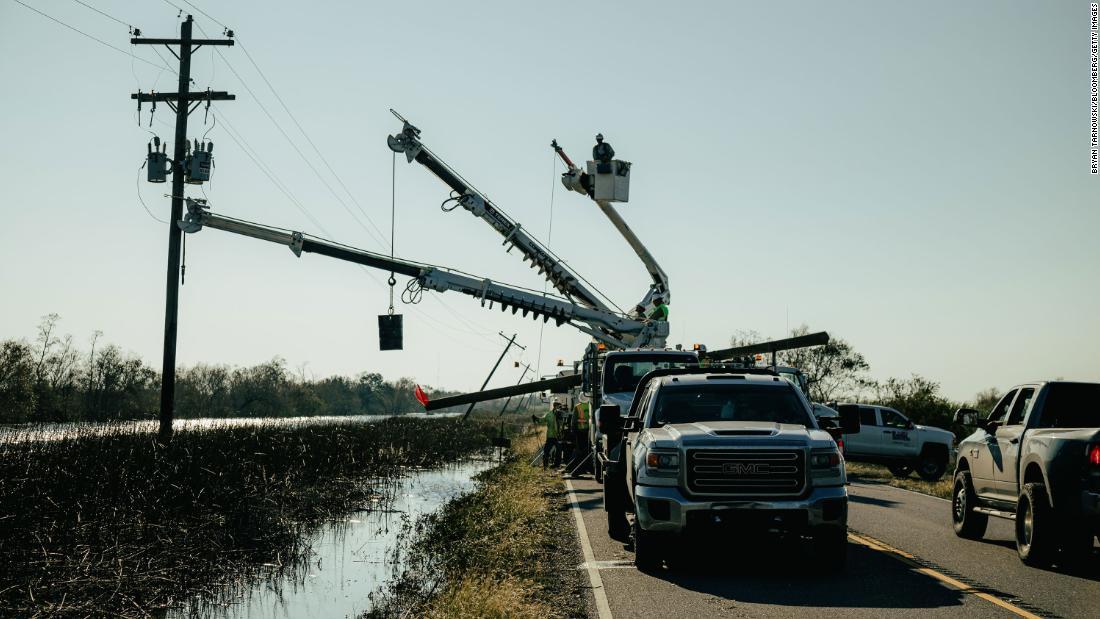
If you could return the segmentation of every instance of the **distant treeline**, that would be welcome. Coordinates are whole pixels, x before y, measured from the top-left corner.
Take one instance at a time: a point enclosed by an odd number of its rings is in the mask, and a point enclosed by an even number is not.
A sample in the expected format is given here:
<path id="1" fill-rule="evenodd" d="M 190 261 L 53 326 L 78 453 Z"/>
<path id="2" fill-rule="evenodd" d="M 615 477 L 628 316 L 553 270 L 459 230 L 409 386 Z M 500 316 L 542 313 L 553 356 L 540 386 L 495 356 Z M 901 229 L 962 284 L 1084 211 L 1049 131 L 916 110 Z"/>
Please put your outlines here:
<path id="1" fill-rule="evenodd" d="M 58 314 L 44 316 L 34 341 L 14 340 L 0 341 L 0 423 L 133 420 L 155 418 L 159 405 L 160 373 L 136 355 L 125 352 L 114 344 L 103 345 L 100 331 L 92 335 L 87 349 L 78 348 L 71 335 L 57 335 Z M 313 380 L 289 371 L 284 359 L 278 358 L 250 367 L 201 364 L 177 370 L 176 417 L 275 417 L 372 414 L 398 414 L 422 410 L 414 395 L 415 382 L 410 377 L 388 382 L 380 374 L 365 372 L 353 377 L 336 376 Z M 457 393 L 429 389 L 433 398 Z"/>
<path id="2" fill-rule="evenodd" d="M 980 390 L 970 401 L 957 401 L 943 395 L 940 384 L 915 373 L 907 378 L 892 378 L 877 380 L 869 377 L 870 363 L 848 341 L 834 337 L 827 345 L 779 352 L 777 364 L 800 368 L 808 379 L 809 396 L 814 402 L 827 403 L 871 403 L 896 409 L 906 415 L 914 422 L 952 430 L 960 438 L 970 431 L 953 423 L 953 414 L 960 407 L 972 407 L 984 412 L 989 411 L 1004 392 L 995 387 Z M 731 339 L 731 345 L 738 346 L 767 340 L 760 333 L 749 331 L 736 333 Z M 811 333 L 809 326 L 803 325 L 792 330 L 790 336 L 801 336 Z"/>

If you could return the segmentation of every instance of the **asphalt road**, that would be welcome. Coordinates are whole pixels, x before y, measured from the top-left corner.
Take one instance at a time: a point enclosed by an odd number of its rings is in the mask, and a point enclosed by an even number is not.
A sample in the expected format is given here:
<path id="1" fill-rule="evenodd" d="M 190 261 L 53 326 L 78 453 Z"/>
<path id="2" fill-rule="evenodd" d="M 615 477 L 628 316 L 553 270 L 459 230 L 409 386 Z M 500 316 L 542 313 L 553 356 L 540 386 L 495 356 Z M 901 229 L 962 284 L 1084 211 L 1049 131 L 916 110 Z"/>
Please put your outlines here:
<path id="1" fill-rule="evenodd" d="M 742 550 L 699 547 L 690 549 L 707 566 L 648 574 L 633 568 L 633 552 L 607 536 L 601 487 L 589 478 L 572 481 L 573 492 L 590 546 L 592 560 L 581 567 L 594 567 L 612 617 L 775 617 L 832 615 L 850 617 L 1007 617 L 1032 616 L 1091 617 L 1100 615 L 1100 552 L 1088 568 L 1071 572 L 1026 568 L 1016 557 L 1010 521 L 992 519 L 984 542 L 958 539 L 950 529 L 949 502 L 883 485 L 857 484 L 850 486 L 850 528 L 848 568 L 842 573 L 822 573 L 799 548 L 766 543 Z"/>

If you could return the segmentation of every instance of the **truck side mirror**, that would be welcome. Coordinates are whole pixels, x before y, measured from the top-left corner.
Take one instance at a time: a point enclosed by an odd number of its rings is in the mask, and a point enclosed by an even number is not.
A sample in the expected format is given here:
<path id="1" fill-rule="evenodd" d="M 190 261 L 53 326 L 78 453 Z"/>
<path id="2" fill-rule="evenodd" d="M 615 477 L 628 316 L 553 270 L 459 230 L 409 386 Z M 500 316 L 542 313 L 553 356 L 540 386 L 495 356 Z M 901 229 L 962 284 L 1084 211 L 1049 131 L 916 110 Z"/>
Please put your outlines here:
<path id="1" fill-rule="evenodd" d="M 602 404 L 597 411 L 597 426 L 601 433 L 607 434 L 619 431 L 622 427 L 621 412 L 620 406 L 616 404 Z"/>
<path id="2" fill-rule="evenodd" d="M 852 434 L 859 433 L 861 428 L 860 416 L 858 407 L 842 407 L 839 411 L 840 417 L 840 427 L 844 434 Z"/>
<path id="3" fill-rule="evenodd" d="M 967 408 L 960 408 L 955 413 L 953 417 L 953 422 L 958 425 L 971 428 L 976 427 L 979 425 L 978 421 L 980 416 L 979 412 L 973 409 Z"/>

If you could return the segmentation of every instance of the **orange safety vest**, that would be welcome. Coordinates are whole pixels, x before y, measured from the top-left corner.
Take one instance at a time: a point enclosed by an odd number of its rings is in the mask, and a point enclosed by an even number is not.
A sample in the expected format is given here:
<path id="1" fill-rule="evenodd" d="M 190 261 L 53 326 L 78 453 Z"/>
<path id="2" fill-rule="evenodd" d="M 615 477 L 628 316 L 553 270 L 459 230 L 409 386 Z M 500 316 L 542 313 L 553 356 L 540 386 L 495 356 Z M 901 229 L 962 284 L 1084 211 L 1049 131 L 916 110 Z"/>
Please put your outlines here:
<path id="1" fill-rule="evenodd" d="M 574 406 L 574 425 L 577 430 L 587 430 L 589 426 L 590 409 L 588 402 L 581 402 Z"/>

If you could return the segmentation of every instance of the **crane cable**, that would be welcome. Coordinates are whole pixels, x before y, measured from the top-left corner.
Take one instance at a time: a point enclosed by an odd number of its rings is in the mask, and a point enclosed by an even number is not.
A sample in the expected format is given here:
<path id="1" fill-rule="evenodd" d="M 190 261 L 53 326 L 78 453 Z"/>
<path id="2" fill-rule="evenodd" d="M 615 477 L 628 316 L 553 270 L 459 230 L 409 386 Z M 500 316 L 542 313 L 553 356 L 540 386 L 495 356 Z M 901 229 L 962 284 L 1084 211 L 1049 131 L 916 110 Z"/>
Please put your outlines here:
<path id="1" fill-rule="evenodd" d="M 393 259 L 395 254 L 395 204 L 396 172 L 396 151 L 391 152 L 391 231 L 390 238 L 391 244 L 390 258 Z M 392 270 L 387 281 L 389 288 L 389 300 L 388 315 L 392 316 L 395 312 L 394 305 L 394 287 L 397 283 L 394 272 Z"/>
<path id="2" fill-rule="evenodd" d="M 550 197 L 549 216 L 547 243 L 547 249 L 549 249 L 552 239 L 554 198 L 557 184 L 556 182 L 557 168 L 557 155 L 555 151 L 552 162 L 551 189 Z M 545 327 L 545 322 L 540 326 L 539 343 L 539 350 L 536 365 L 536 380 L 540 375 L 541 367 L 543 338 Z M 543 289 L 543 296 L 547 296 L 547 290 L 548 282 L 544 282 Z"/>

